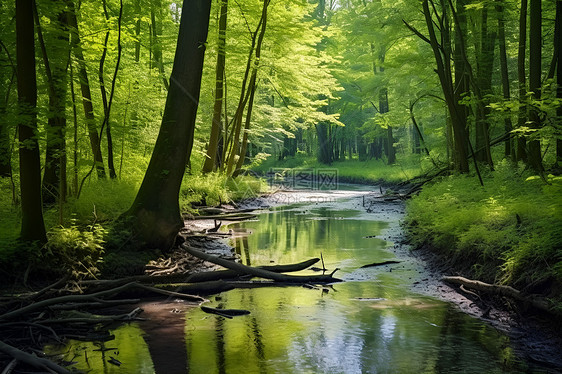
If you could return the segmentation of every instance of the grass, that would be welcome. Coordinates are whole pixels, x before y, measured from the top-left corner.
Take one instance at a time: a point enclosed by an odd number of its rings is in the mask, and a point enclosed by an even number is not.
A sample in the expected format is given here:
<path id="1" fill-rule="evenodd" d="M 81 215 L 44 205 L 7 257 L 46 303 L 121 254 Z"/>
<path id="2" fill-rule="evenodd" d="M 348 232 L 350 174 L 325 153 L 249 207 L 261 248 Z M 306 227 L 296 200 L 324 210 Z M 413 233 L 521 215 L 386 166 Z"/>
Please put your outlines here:
<path id="1" fill-rule="evenodd" d="M 499 164 L 496 171 L 484 176 L 484 187 L 480 186 L 477 179 L 472 176 L 449 176 L 425 187 L 419 195 L 408 202 L 407 207 L 406 225 L 409 237 L 418 246 L 428 246 L 440 254 L 444 260 L 468 275 L 490 282 L 507 284 L 529 292 L 543 293 L 562 303 L 562 177 L 548 176 L 548 185 L 537 177 L 527 177 L 507 163 Z"/>
<path id="2" fill-rule="evenodd" d="M 107 233 L 112 232 L 115 220 L 131 206 L 142 180 L 142 173 L 126 174 L 122 179 L 113 180 L 92 178 L 85 184 L 79 199 L 71 196 L 63 206 L 62 222 L 58 205 L 44 209 L 44 218 L 49 242 L 44 246 L 35 246 L 18 242 L 21 218 L 20 206 L 12 200 L 11 182 L 5 178 L 0 179 L 0 255 L 0 276 L 22 272 L 31 263 L 37 268 L 70 269 L 74 274 L 89 275 L 97 271 L 97 266 L 101 261 L 108 237 Z M 222 174 L 213 173 L 206 175 L 197 174 L 185 176 L 181 187 L 179 201 L 182 212 L 196 213 L 195 205 L 216 205 L 255 196 L 266 189 L 265 183 L 251 176 L 240 176 L 235 179 L 227 178 Z M 111 254 L 107 253 L 105 259 L 109 258 Z"/>
<path id="3" fill-rule="evenodd" d="M 364 184 L 385 182 L 390 183 L 395 183 L 408 180 L 423 173 L 425 164 L 420 162 L 419 157 L 404 159 L 399 159 L 395 165 L 388 165 L 382 160 L 373 160 L 361 161 L 357 159 L 333 162 L 331 165 L 320 164 L 315 157 L 300 155 L 286 158 L 280 161 L 271 157 L 258 166 L 252 169 L 259 174 L 264 174 L 273 169 L 291 169 L 295 170 L 308 169 L 336 169 L 338 174 L 339 181 L 351 183 L 364 183 Z"/>

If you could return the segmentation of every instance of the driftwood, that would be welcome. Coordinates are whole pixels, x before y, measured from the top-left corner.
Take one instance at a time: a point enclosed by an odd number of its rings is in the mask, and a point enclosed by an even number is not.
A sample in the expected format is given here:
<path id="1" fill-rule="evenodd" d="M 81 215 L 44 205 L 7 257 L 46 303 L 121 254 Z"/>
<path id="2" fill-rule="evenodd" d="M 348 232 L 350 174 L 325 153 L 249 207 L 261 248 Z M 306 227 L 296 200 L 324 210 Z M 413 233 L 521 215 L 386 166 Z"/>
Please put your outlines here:
<path id="1" fill-rule="evenodd" d="M 201 306 L 201 310 L 205 312 L 205 313 L 214 314 L 228 318 L 232 318 L 234 316 L 239 316 L 246 315 L 250 314 L 250 311 L 246 310 L 236 309 L 220 309 L 203 306 Z"/>
<path id="2" fill-rule="evenodd" d="M 85 302 L 94 301 L 105 296 L 109 297 L 133 288 L 140 288 L 149 291 L 170 296 L 180 297 L 196 301 L 204 301 L 206 300 L 198 296 L 185 294 L 163 290 L 133 282 L 121 286 L 107 290 L 97 292 L 92 294 L 80 295 L 69 295 L 46 299 L 0 315 L 0 320 L 10 320 L 52 305 L 74 302 Z"/>
<path id="3" fill-rule="evenodd" d="M 191 275 L 184 280 L 187 282 L 203 282 L 215 280 L 233 279 L 245 274 L 235 270 L 220 270 L 216 271 L 196 273 Z M 318 257 L 295 264 L 259 266 L 257 268 L 277 273 L 294 272 L 303 270 L 308 268 L 319 261 Z"/>
<path id="4" fill-rule="evenodd" d="M 1 341 L 0 342 L 0 351 L 5 353 L 17 360 L 26 364 L 33 366 L 33 367 L 51 372 L 66 374 L 71 372 L 59 365 L 49 360 L 42 358 L 36 356 L 25 352 Z"/>
<path id="5" fill-rule="evenodd" d="M 373 263 L 364 265 L 359 268 L 364 268 L 381 266 L 389 264 L 394 264 L 401 263 L 401 261 L 387 260 L 389 261 L 377 262 Z"/>
<path id="6" fill-rule="evenodd" d="M 207 254 L 184 244 L 182 247 L 189 253 L 194 256 L 238 272 L 281 282 L 294 283 L 329 283 L 340 282 L 342 280 L 332 277 L 333 273 L 329 275 L 307 276 L 299 276 L 276 273 L 266 270 L 243 265 L 235 262 L 223 259 L 216 256 Z"/>
<path id="7" fill-rule="evenodd" d="M 449 283 L 456 284 L 479 291 L 501 296 L 506 296 L 523 303 L 530 305 L 536 309 L 544 312 L 558 314 L 553 309 L 550 302 L 546 299 L 538 295 L 530 294 L 525 294 L 514 288 L 509 286 L 491 284 L 458 276 L 446 276 L 442 278 L 442 280 Z"/>

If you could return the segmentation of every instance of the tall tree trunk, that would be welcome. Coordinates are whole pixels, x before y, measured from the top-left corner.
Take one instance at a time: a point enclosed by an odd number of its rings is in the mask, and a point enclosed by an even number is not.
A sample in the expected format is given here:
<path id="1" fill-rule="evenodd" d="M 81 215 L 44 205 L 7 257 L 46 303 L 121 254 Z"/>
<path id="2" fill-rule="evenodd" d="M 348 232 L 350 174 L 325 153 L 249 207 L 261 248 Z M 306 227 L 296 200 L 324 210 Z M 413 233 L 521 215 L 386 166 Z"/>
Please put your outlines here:
<path id="1" fill-rule="evenodd" d="M 437 71 L 445 98 L 451 117 L 454 135 L 455 153 L 456 167 L 460 172 L 465 173 L 469 171 L 468 161 L 467 146 L 468 140 L 465 127 L 466 121 L 463 117 L 462 110 L 459 110 L 460 105 L 455 99 L 455 94 L 451 74 L 447 66 L 449 62 L 447 60 L 448 56 L 442 56 L 440 47 L 436 35 L 433 21 L 429 7 L 428 0 L 423 0 L 422 4 L 424 14 L 430 37 L 429 39 L 437 64 Z M 462 34 L 462 29 L 457 31 Z M 442 18 L 447 17 L 444 14 Z"/>
<path id="2" fill-rule="evenodd" d="M 511 99 L 510 88 L 510 82 L 508 70 L 505 31 L 505 16 L 506 18 L 504 0 L 499 0 L 496 6 L 498 21 L 498 39 L 499 45 L 500 65 L 502 88 L 503 96 L 505 101 L 509 101 Z M 510 137 L 505 140 L 504 154 L 506 158 L 511 158 L 511 160 L 515 160 L 515 149 L 512 145 L 512 139 Z M 505 133 L 510 133 L 513 129 L 511 118 L 509 111 L 504 121 L 504 129 Z"/>
<path id="3" fill-rule="evenodd" d="M 140 58 L 141 40 L 141 23 L 142 13 L 141 0 L 135 0 L 135 13 L 137 20 L 136 18 L 135 27 L 135 62 L 139 62 Z"/>
<path id="4" fill-rule="evenodd" d="M 541 52 L 542 48 L 541 44 L 542 40 L 542 21 L 541 17 L 542 13 L 541 0 L 530 0 L 530 15 L 529 38 L 530 49 L 529 50 L 529 89 L 533 94 L 533 99 L 540 100 L 541 96 L 541 87 L 542 59 Z M 537 172 L 543 173 L 540 139 L 535 135 L 528 143 L 528 161 L 531 167 Z M 529 115 L 529 119 L 533 128 L 538 129 L 542 126 L 538 108 L 532 106 Z"/>
<path id="5" fill-rule="evenodd" d="M 97 130 L 92 98 L 86 65 L 80 40 L 80 37 L 75 9 L 73 1 L 69 1 L 70 6 L 69 23 L 71 30 L 71 44 L 74 55 L 78 63 L 78 75 L 81 91 L 86 124 L 90 141 L 90 145 L 92 152 L 98 178 L 105 178 L 105 172 L 103 158 L 101 151 L 99 135 Z"/>
<path id="6" fill-rule="evenodd" d="M 20 167 L 20 180 L 22 219 L 20 239 L 24 241 L 38 241 L 42 243 L 47 242 L 43 217 L 41 195 L 41 176 L 40 153 L 37 138 L 37 121 L 36 114 L 37 94 L 35 60 L 34 31 L 33 6 L 33 0 L 16 0 L 16 42 L 17 52 L 16 56 L 18 81 L 17 80 L 20 121 L 18 125 L 19 140 L 21 145 L 19 149 Z"/>
<path id="7" fill-rule="evenodd" d="M 39 20 L 38 10 L 35 5 L 34 10 L 35 21 L 37 25 L 38 39 L 40 43 L 47 79 L 48 93 L 48 105 L 49 113 L 46 130 L 47 135 L 44 173 L 42 185 L 43 204 L 52 204 L 59 198 L 62 203 L 66 198 L 66 142 L 65 138 L 66 124 L 67 69 L 69 54 L 68 44 L 69 36 L 67 16 L 67 12 L 63 11 L 51 17 L 49 31 L 44 37 Z M 49 59 L 49 53 L 56 58 Z M 47 40 L 50 47 L 47 51 Z"/>
<path id="8" fill-rule="evenodd" d="M 556 83 L 558 84 L 558 88 L 556 90 L 556 98 L 562 99 L 562 37 L 561 35 L 562 31 L 562 1 L 558 0 L 556 3 L 556 17 L 554 31 L 554 44 L 558 46 L 556 50 L 557 54 L 556 59 Z M 559 167 L 562 167 L 562 139 L 558 138 L 556 141 L 556 161 Z M 556 112 L 558 117 L 559 125 L 562 120 L 562 106 L 559 106 Z"/>
<path id="9" fill-rule="evenodd" d="M 0 144 L 0 177 L 10 177 L 12 174 L 11 161 L 10 126 L 6 116 L 6 110 L 8 102 L 9 94 L 15 74 L 15 71 L 12 75 L 9 85 L 3 74 L 4 70 L 0 68 Z M 0 45 L 0 64 L 4 65 L 3 63 L 8 61 L 4 60 L 2 53 L 2 48 Z"/>
<path id="10" fill-rule="evenodd" d="M 521 0 L 521 4 L 519 24 L 519 35 L 518 58 L 518 72 L 519 94 L 520 107 L 518 115 L 518 127 L 521 128 L 526 126 L 528 108 L 527 103 L 526 71 L 525 67 L 526 53 L 527 22 L 528 4 L 528 0 Z M 520 135 L 517 139 L 517 146 L 516 159 L 527 162 L 526 141 L 525 137 Z"/>
<path id="11" fill-rule="evenodd" d="M 168 90 L 169 88 L 169 84 L 167 79 L 165 75 L 164 67 L 162 59 L 162 47 L 158 36 L 162 34 L 162 4 L 161 0 L 152 0 L 151 8 L 152 40 L 152 53 L 154 64 L 158 69 L 164 85 L 165 89 Z"/>
<path id="12" fill-rule="evenodd" d="M 256 28 L 255 32 L 251 32 L 251 42 L 248 57 L 238 104 L 232 123 L 232 128 L 227 138 L 225 149 L 226 165 L 227 175 L 232 175 L 235 164 L 240 151 L 240 134 L 242 130 L 242 122 L 244 110 L 246 106 L 250 96 L 247 92 L 248 78 L 250 76 L 251 64 L 253 60 L 254 50 L 256 46 L 258 35 L 264 21 L 264 13 L 262 8 L 262 15 Z M 269 0 L 264 0 L 264 7 L 269 4 Z"/>
<path id="13" fill-rule="evenodd" d="M 477 53 L 477 83 L 480 93 L 480 97 L 477 103 L 476 119 L 475 144 L 476 151 L 475 156 L 478 161 L 487 163 L 491 167 L 493 167 L 491 156 L 490 143 L 490 127 L 488 119 L 489 111 L 487 95 L 491 94 L 495 43 L 496 36 L 494 32 L 489 32 L 488 21 L 489 5 L 483 2 L 483 7 L 481 11 L 480 38 L 480 47 Z"/>
<path id="14" fill-rule="evenodd" d="M 471 83 L 467 65 L 464 57 L 466 53 L 462 32 L 467 29 L 466 0 L 457 0 L 456 5 L 456 12 L 459 25 L 455 25 L 454 40 L 454 100 L 458 103 L 469 93 Z M 448 115 L 447 133 L 449 137 L 452 153 L 453 163 L 456 164 L 456 156 L 455 147 L 462 146 L 464 153 L 468 155 L 468 142 L 465 141 L 461 144 L 455 144 L 452 128 L 452 117 Z M 467 122 L 469 114 L 469 108 L 465 105 L 457 105 L 459 127 L 464 129 L 465 136 L 469 138 Z"/>
<path id="15" fill-rule="evenodd" d="M 222 113 L 222 109 L 224 93 L 225 65 L 226 41 L 227 14 L 228 12 L 228 0 L 221 0 L 218 36 L 218 50 L 215 79 L 215 99 L 214 103 L 210 137 L 203 169 L 203 173 L 207 173 L 215 170 L 220 166 L 221 158 L 218 154 L 219 148 L 219 141 L 223 132 Z"/>
<path id="16" fill-rule="evenodd" d="M 246 110 L 246 117 L 243 135 L 238 159 L 236 169 L 242 169 L 245 159 L 247 148 L 249 131 L 251 124 L 251 119 L 253 107 L 255 93 L 257 86 L 257 76 L 261 55 L 261 49 L 267 26 L 267 12 L 270 0 L 264 0 L 262 10 L 262 14 L 261 19 L 263 20 L 255 51 L 255 62 L 253 67 L 252 74 L 248 87 L 249 93 L 248 106 Z"/>
<path id="17" fill-rule="evenodd" d="M 171 247 L 177 234 L 183 223 L 179 207 L 179 193 L 182 179 L 190 156 L 194 138 L 195 122 L 199 98 L 204 55 L 208 29 L 211 1 L 207 0 L 188 1 L 184 0 L 176 51 L 165 108 L 159 133 L 150 162 L 141 186 L 131 207 L 123 216 L 134 217 L 133 228 L 142 244 L 148 248 L 167 249 Z"/>
<path id="18" fill-rule="evenodd" d="M 98 75 L 100 86 L 102 101 L 104 109 L 104 119 L 107 142 L 107 147 L 108 151 L 107 153 L 109 176 L 113 179 L 117 177 L 114 164 L 114 157 L 112 135 L 112 129 L 109 114 L 109 106 L 105 84 L 104 73 L 104 66 L 107 53 L 107 46 L 110 33 L 110 29 L 107 30 L 103 46 L 103 50 L 99 66 Z M 110 17 L 107 8 L 106 0 L 102 0 L 104 13 L 108 28 Z"/>

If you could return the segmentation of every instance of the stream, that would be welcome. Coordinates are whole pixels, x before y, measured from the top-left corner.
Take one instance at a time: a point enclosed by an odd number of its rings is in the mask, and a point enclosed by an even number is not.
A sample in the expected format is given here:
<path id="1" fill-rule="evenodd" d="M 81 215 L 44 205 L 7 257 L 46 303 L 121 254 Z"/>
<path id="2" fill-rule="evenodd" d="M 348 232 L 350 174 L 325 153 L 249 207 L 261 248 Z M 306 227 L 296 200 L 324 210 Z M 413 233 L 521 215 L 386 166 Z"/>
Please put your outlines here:
<path id="1" fill-rule="evenodd" d="M 104 343 L 71 341 L 65 347 L 48 347 L 48 353 L 64 354 L 66 360 L 76 362 L 75 368 L 96 373 L 349 373 L 542 373 L 546 371 L 519 356 L 509 336 L 488 324 L 463 312 L 454 304 L 421 292 L 416 286 L 430 277 L 422 261 L 409 253 L 407 246 L 401 244 L 402 234 L 399 223 L 404 211 L 401 203 L 382 203 L 378 206 L 365 208 L 366 187 L 344 186 L 342 191 L 306 191 L 277 194 L 278 203 L 285 203 L 261 210 L 258 219 L 229 225 L 223 229 L 234 234 L 229 244 L 235 247 L 242 263 L 253 266 L 294 263 L 321 255 L 328 272 L 339 269 L 334 276 L 345 281 L 327 287 L 270 287 L 232 290 L 212 297 L 206 305 L 217 308 L 250 310 L 251 314 L 230 319 L 205 313 L 198 308 L 178 300 L 144 303 L 145 315 L 152 321 L 128 323 L 113 330 L 116 339 Z M 360 266 L 394 259 L 400 263 L 364 268 Z M 318 274 L 309 269 L 295 274 Z M 121 366 L 108 362 L 113 357 Z"/>

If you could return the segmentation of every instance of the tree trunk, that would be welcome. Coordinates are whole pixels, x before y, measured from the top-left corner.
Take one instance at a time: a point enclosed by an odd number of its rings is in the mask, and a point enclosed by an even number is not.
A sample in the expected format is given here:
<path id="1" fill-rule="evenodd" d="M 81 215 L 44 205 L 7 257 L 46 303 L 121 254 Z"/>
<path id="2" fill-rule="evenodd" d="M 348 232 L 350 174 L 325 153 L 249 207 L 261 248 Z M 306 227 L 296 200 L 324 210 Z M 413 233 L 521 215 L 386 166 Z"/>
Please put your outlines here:
<path id="1" fill-rule="evenodd" d="M 42 243 L 47 242 L 42 210 L 41 191 L 41 176 L 40 153 L 37 138 L 37 125 L 36 112 L 37 94 L 35 60 L 33 5 L 33 0 L 16 0 L 16 42 L 17 52 L 16 56 L 17 70 L 18 101 L 21 121 L 18 125 L 19 139 L 21 145 L 19 150 L 20 164 L 20 182 L 22 219 L 20 239 L 24 241 L 38 241 Z"/>
<path id="2" fill-rule="evenodd" d="M 168 81 L 165 76 L 164 67 L 162 59 L 162 47 L 158 36 L 162 34 L 162 4 L 161 0 L 153 0 L 151 8 L 152 40 L 152 47 L 153 51 L 152 54 L 154 62 L 154 66 L 157 67 L 162 78 L 165 89 L 167 90 L 169 89 L 169 85 Z"/>
<path id="3" fill-rule="evenodd" d="M 117 177 L 115 170 L 114 161 L 113 143 L 112 139 L 111 126 L 109 115 L 109 103 L 107 97 L 107 93 L 105 85 L 104 72 L 104 66 L 107 53 L 107 46 L 110 33 L 109 29 L 107 30 L 103 46 L 103 51 L 100 60 L 98 75 L 100 86 L 102 101 L 104 109 L 104 119 L 106 134 L 108 155 L 107 153 L 109 176 L 113 179 Z M 106 0 L 102 0 L 104 12 L 108 28 L 110 19 L 106 4 Z"/>
<path id="4" fill-rule="evenodd" d="M 135 200 L 130 209 L 122 216 L 134 218 L 133 227 L 144 247 L 164 249 L 170 248 L 178 231 L 183 225 L 179 207 L 179 193 L 182 179 L 191 153 L 200 88 L 204 56 L 209 20 L 211 0 L 189 1 L 185 0 L 183 6 L 184 11 L 181 18 L 176 52 L 161 127 L 148 168 Z"/>
<path id="5" fill-rule="evenodd" d="M 500 60 L 500 66 L 502 87 L 503 97 L 506 102 L 511 99 L 510 88 L 510 82 L 508 70 L 505 31 L 505 16 L 506 16 L 504 4 L 504 0 L 499 0 L 496 6 L 498 17 L 498 36 Z M 512 145 L 512 138 L 510 137 L 505 140 L 504 156 L 507 158 L 511 158 L 511 160 L 515 160 L 515 149 Z M 513 129 L 511 118 L 509 111 L 504 121 L 504 129 L 505 133 L 510 133 Z"/>
<path id="6" fill-rule="evenodd" d="M 88 131 L 93 157 L 97 172 L 98 178 L 105 178 L 105 172 L 102 153 L 101 152 L 99 135 L 96 126 L 92 97 L 86 66 L 80 39 L 76 14 L 73 1 L 69 1 L 70 6 L 69 23 L 71 30 L 71 44 L 74 55 L 78 63 L 78 75 L 81 91 L 86 123 Z"/>
<path id="7" fill-rule="evenodd" d="M 261 19 L 262 19 L 262 24 L 255 51 L 255 62 L 253 67 L 252 74 L 248 87 L 249 93 L 248 107 L 246 111 L 246 117 L 242 141 L 236 168 L 238 170 L 242 168 L 245 159 L 248 141 L 248 134 L 251 124 L 251 119 L 253 107 L 255 93 L 257 86 L 257 74 L 261 57 L 261 49 L 267 26 L 267 12 L 270 0 L 264 0 Z"/>
<path id="8" fill-rule="evenodd" d="M 43 57 L 47 79 L 49 101 L 48 105 L 49 113 L 47 124 L 47 135 L 44 173 L 42 185 L 43 204 L 52 204 L 58 199 L 65 202 L 67 189 L 66 166 L 66 141 L 65 137 L 66 127 L 67 65 L 68 60 L 61 56 L 69 57 L 69 38 L 67 12 L 62 11 L 51 18 L 49 31 L 44 38 L 36 7 L 35 10 L 38 35 Z M 48 59 L 48 53 L 56 57 Z M 47 52 L 47 41 L 50 48 Z"/>
<path id="9" fill-rule="evenodd" d="M 525 127 L 527 119 L 527 99 L 526 95 L 527 91 L 526 84 L 526 73 L 525 69 L 526 49 L 527 23 L 528 0 L 521 0 L 521 4 L 519 26 L 519 36 L 518 59 L 518 72 L 519 94 L 520 107 L 518 115 L 518 127 Z M 517 160 L 527 161 L 526 140 L 524 136 L 519 135 L 517 139 L 517 149 L 516 156 Z"/>
<path id="10" fill-rule="evenodd" d="M 560 67 L 562 64 L 562 36 L 560 35 L 562 32 L 562 1 L 556 1 L 556 17 L 554 31 L 554 43 L 558 46 L 557 50 L 556 63 L 556 82 L 558 83 L 558 87 L 556 91 L 556 97 L 562 100 L 562 67 Z M 562 167 L 562 139 L 558 138 L 556 141 L 556 161 L 559 167 Z M 560 105 L 556 111 L 560 122 L 562 117 L 562 106 Z"/>
<path id="11" fill-rule="evenodd" d="M 140 57 L 141 41 L 141 19 L 142 15 L 141 0 L 135 0 L 135 14 L 137 18 L 135 24 L 135 62 L 139 63 Z"/>
<path id="12" fill-rule="evenodd" d="M 477 51 L 477 82 L 480 93 L 480 97 L 477 103 L 476 119 L 475 144 L 476 151 L 475 156 L 477 161 L 484 162 L 493 167 L 491 156 L 489 133 L 490 131 L 490 126 L 488 121 L 489 111 L 487 95 L 491 94 L 494 57 L 495 33 L 488 30 L 488 4 L 484 3 L 481 11 L 480 46 L 479 51 Z"/>
<path id="13" fill-rule="evenodd" d="M 467 121 L 463 116 L 463 110 L 460 110 L 460 105 L 456 99 L 451 75 L 447 68 L 448 63 L 446 55 L 444 61 L 434 27 L 433 21 L 427 0 L 422 0 L 424 14 L 430 37 L 429 39 L 437 64 L 437 71 L 445 98 L 451 117 L 454 135 L 455 153 L 456 167 L 458 171 L 465 173 L 469 171 L 468 161 L 467 146 L 468 140 L 465 126 Z M 460 38 L 462 38 L 462 30 L 457 29 Z M 446 14 L 441 17 L 445 18 Z"/>
<path id="14" fill-rule="evenodd" d="M 542 21 L 541 17 L 542 11 L 541 4 L 541 0 L 530 0 L 530 15 L 529 38 L 530 49 L 529 52 L 529 89 L 533 94 L 534 100 L 540 100 L 541 96 L 541 74 L 542 70 L 541 66 L 542 60 L 541 56 L 542 28 Z M 541 173 L 543 172 L 541 149 L 539 137 L 535 135 L 528 143 L 528 161 L 530 165 L 536 172 Z M 538 130 L 541 126 L 541 120 L 539 116 L 539 109 L 533 106 L 530 110 L 529 119 L 533 128 Z"/>
<path id="15" fill-rule="evenodd" d="M 456 7 L 456 11 L 458 23 L 455 28 L 454 39 L 454 80 L 454 100 L 458 103 L 470 92 L 470 77 L 464 57 L 466 53 L 462 32 L 467 29 L 467 19 L 465 7 L 467 0 L 457 0 Z M 458 127 L 464 129 L 464 135 L 469 138 L 467 122 L 469 114 L 469 108 L 465 105 L 458 105 L 457 109 L 459 114 L 458 119 L 459 123 Z M 448 131 L 451 149 L 453 164 L 457 164 L 457 159 L 455 149 L 456 146 L 462 146 L 455 143 L 452 126 L 452 117 L 448 114 Z M 468 142 L 464 141 L 462 145 L 464 154 L 468 155 Z"/>
<path id="16" fill-rule="evenodd" d="M 7 99 L 5 100 L 8 96 L 15 74 L 12 74 L 12 82 L 9 84 L 5 84 L 6 80 L 3 74 L 3 70 L 0 69 L 0 121 L 0 177 L 8 177 L 12 176 L 11 161 L 10 126 L 6 116 Z M 6 62 L 1 56 L 0 58 L 0 65 Z M 0 46 L 0 55 L 2 52 Z"/>
<path id="17" fill-rule="evenodd" d="M 222 114 L 222 109 L 224 92 L 225 66 L 226 40 L 227 15 L 228 9 L 228 0 L 222 0 L 220 10 L 218 37 L 218 50 L 215 80 L 215 97 L 210 137 L 203 169 L 203 173 L 208 173 L 217 169 L 220 165 L 221 160 L 218 154 L 219 148 L 219 140 L 223 131 Z"/>
<path id="18" fill-rule="evenodd" d="M 225 151 L 230 144 L 229 150 L 226 154 L 227 175 L 232 175 L 236 160 L 236 158 L 239 154 L 240 150 L 240 134 L 242 130 L 242 121 L 244 110 L 249 99 L 250 94 L 246 94 L 247 86 L 251 68 L 251 63 L 253 60 L 254 50 L 256 46 L 256 42 L 258 37 L 258 33 L 264 21 L 264 15 L 268 14 L 262 10 L 262 14 L 257 26 L 255 32 L 251 32 L 251 42 L 244 76 L 238 104 L 232 123 L 232 129 L 226 143 Z M 269 3 L 269 0 L 264 0 L 264 7 L 266 10 Z"/>

